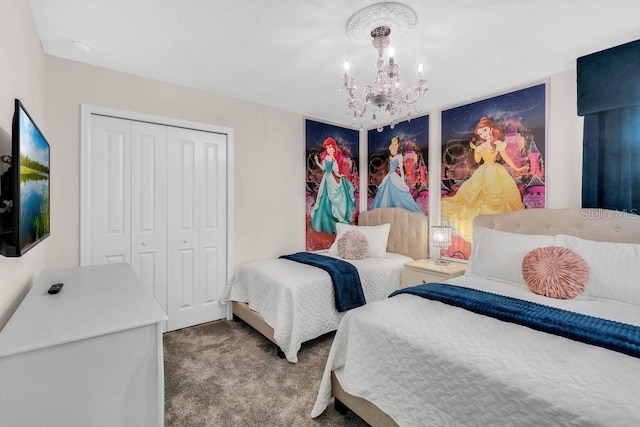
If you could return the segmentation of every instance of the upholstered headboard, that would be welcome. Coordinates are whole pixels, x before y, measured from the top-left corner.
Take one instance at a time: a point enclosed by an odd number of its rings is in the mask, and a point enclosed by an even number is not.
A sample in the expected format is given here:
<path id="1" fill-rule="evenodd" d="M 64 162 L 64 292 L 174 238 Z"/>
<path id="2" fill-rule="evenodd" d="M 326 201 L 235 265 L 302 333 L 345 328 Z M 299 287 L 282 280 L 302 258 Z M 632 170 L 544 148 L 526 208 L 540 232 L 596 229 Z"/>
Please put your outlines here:
<path id="1" fill-rule="evenodd" d="M 390 233 L 387 246 L 387 252 L 397 253 L 405 255 L 415 259 L 423 259 L 428 258 L 428 218 L 424 214 L 410 211 L 400 208 L 380 208 L 369 211 L 364 211 L 359 214 L 358 225 L 369 226 L 391 223 Z"/>
<path id="2" fill-rule="evenodd" d="M 640 216 L 623 212 L 603 209 L 582 208 L 584 209 L 528 209 L 505 214 L 489 215 L 481 215 L 475 218 L 473 223 L 473 227 L 485 227 L 498 230 L 523 234 L 532 234 L 547 235 L 566 234 L 590 240 L 600 241 L 630 243 L 640 243 Z"/>

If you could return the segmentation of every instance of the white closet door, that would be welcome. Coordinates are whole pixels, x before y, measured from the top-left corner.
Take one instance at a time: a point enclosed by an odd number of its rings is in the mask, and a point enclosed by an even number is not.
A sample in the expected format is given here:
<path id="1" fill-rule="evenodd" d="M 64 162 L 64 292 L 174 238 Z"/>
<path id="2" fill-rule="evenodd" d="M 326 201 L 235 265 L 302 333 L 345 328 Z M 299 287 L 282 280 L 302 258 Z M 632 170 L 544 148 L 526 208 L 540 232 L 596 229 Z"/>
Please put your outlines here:
<path id="1" fill-rule="evenodd" d="M 83 172 L 83 200 L 82 233 L 82 259 L 84 264 L 128 262 L 168 315 L 167 329 L 172 330 L 227 317 L 227 307 L 217 301 L 225 285 L 227 276 L 228 176 L 228 137 L 226 133 L 207 132 L 140 121 L 92 114 L 90 118 L 90 137 L 86 144 Z"/>
<path id="2" fill-rule="evenodd" d="M 226 135 L 176 128 L 169 128 L 169 216 L 168 249 L 169 283 L 168 330 L 173 330 L 200 323 L 226 317 L 226 306 L 219 303 L 218 297 L 225 285 L 227 260 L 227 226 Z"/>
<path id="3" fill-rule="evenodd" d="M 129 262 L 131 250 L 130 209 L 130 150 L 131 128 L 130 121 L 100 116 L 93 116 L 91 126 L 91 152 L 90 187 L 91 218 L 90 264 L 99 264 Z"/>
<path id="4" fill-rule="evenodd" d="M 95 115 L 92 119 L 90 185 L 91 215 L 91 264 L 98 264 L 128 262 L 147 288 L 166 312 L 167 306 L 167 130 L 165 126 Z"/>
<path id="5" fill-rule="evenodd" d="M 167 151 L 167 127 L 149 123 L 132 121 L 131 126 L 132 131 L 131 152 L 131 259 L 130 264 L 145 286 L 154 296 L 165 312 L 167 311 Z"/>

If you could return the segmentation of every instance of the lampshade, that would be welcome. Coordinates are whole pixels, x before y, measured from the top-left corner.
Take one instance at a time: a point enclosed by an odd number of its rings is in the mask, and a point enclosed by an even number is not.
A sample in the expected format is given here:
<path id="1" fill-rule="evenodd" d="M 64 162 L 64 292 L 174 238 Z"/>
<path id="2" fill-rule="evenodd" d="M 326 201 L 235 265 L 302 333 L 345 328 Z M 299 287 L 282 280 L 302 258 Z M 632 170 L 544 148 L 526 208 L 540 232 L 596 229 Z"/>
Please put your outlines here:
<path id="1" fill-rule="evenodd" d="M 447 226 L 431 226 L 431 241 L 434 246 L 441 249 L 444 248 L 448 248 L 451 244 L 451 227 Z"/>

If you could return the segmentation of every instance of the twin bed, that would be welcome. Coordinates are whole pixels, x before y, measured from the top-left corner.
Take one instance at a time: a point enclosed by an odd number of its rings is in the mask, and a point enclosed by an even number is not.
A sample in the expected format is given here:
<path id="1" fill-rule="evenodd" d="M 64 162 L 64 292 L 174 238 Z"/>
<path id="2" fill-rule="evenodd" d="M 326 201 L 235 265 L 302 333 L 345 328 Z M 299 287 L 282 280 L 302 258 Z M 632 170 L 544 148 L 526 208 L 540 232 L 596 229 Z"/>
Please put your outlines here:
<path id="1" fill-rule="evenodd" d="M 335 396 L 336 409 L 349 408 L 373 426 L 524 425 L 602 425 L 631 426 L 640 425 L 640 345 L 640 328 L 632 327 L 635 341 L 624 335 L 622 342 L 632 350 L 626 353 L 559 336 L 410 294 L 401 294 L 351 310 L 345 315 L 334 339 L 312 416 L 318 417 Z M 475 219 L 472 255 L 465 275 L 451 280 L 452 284 L 624 323 L 640 327 L 640 217 L 619 212 L 596 209 L 535 209 L 500 215 L 480 216 Z M 588 265 L 589 277 L 583 292 L 573 299 L 556 299 L 532 293 L 522 272 L 522 261 L 533 249 L 553 246 L 568 247 Z M 566 280 L 573 281 L 581 271 L 567 271 Z"/>
<path id="2" fill-rule="evenodd" d="M 233 302 L 233 316 L 243 320 L 278 346 L 280 355 L 295 363 L 302 343 L 337 329 L 345 312 L 338 312 L 335 306 L 334 291 L 330 277 L 324 270 L 286 259 L 279 258 L 254 261 L 241 267 L 228 286 L 221 300 Z M 357 267 L 367 303 L 387 298 L 389 294 L 401 286 L 403 266 L 409 260 L 427 258 L 428 238 L 427 216 L 398 208 L 382 208 L 359 213 L 358 227 L 379 227 L 385 224 L 390 224 L 385 252 L 382 257 L 376 256 L 350 262 Z"/>

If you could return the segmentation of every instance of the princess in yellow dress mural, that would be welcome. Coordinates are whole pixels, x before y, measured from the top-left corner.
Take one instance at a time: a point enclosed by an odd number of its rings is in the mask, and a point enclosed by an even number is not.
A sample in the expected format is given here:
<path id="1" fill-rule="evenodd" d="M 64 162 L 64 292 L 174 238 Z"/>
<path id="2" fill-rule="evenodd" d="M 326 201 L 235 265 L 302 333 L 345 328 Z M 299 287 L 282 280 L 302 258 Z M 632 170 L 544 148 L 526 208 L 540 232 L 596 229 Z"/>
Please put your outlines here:
<path id="1" fill-rule="evenodd" d="M 504 131 L 500 126 L 487 117 L 482 117 L 474 129 L 474 133 L 481 141 L 478 145 L 471 142 L 470 146 L 474 153 L 474 159 L 479 165 L 470 178 L 464 182 L 453 196 L 441 199 L 441 210 L 445 220 L 453 224 L 461 237 L 471 243 L 472 222 L 475 217 L 482 214 L 492 214 L 507 213 L 525 208 L 519 191 L 513 178 L 502 164 L 496 162 L 496 157 L 500 156 L 508 166 L 515 171 L 520 172 L 526 170 L 528 166 L 517 167 L 507 153 Z"/>

